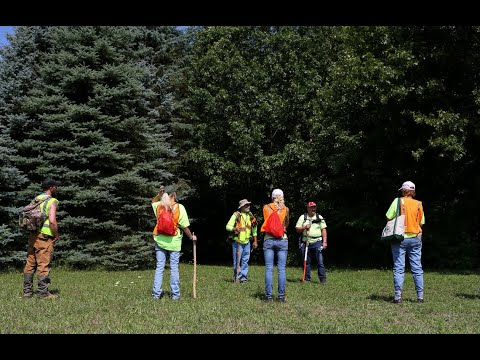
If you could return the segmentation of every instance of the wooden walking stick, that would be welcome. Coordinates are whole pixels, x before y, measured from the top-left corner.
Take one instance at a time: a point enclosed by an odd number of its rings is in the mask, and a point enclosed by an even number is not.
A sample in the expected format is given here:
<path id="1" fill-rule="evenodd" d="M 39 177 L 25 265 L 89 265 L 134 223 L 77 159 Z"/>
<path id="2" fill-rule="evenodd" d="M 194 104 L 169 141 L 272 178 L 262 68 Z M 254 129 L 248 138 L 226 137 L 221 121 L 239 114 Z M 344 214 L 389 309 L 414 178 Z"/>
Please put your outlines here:
<path id="1" fill-rule="evenodd" d="M 236 279 L 235 281 L 237 285 L 239 282 L 240 263 L 240 235 L 238 235 L 237 249 L 236 256 Z"/>
<path id="2" fill-rule="evenodd" d="M 193 298 L 196 299 L 196 240 L 193 240 L 193 259 L 194 263 L 193 278 Z M 195 233 L 192 233 L 192 237 L 194 234 Z"/>

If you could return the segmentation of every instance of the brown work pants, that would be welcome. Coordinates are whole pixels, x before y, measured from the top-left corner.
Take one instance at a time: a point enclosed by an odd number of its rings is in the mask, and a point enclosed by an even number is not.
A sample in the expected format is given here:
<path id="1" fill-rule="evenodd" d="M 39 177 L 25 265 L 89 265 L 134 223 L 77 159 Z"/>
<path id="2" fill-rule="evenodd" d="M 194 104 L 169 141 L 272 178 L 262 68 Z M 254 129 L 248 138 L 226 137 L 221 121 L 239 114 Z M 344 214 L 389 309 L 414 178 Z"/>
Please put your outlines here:
<path id="1" fill-rule="evenodd" d="M 52 256 L 53 258 L 53 239 L 47 235 L 37 232 L 31 232 L 29 238 L 28 243 L 28 247 L 26 264 L 24 269 L 24 273 L 29 274 L 34 274 L 37 269 L 37 276 L 48 276 L 50 271 Z"/>

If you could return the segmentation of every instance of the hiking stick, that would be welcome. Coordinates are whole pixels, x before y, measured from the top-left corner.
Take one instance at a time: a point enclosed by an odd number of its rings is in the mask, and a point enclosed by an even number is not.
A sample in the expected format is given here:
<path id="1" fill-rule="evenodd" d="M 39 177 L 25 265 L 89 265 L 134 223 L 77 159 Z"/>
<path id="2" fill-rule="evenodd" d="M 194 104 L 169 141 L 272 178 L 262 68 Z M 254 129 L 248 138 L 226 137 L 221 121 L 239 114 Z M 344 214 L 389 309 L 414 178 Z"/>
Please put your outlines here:
<path id="1" fill-rule="evenodd" d="M 304 264 L 302 280 L 302 285 L 305 281 L 306 271 L 307 257 L 308 253 L 308 249 L 309 241 L 308 243 L 309 228 L 306 235 L 307 239 L 305 243 L 305 247 Z"/>
<path id="2" fill-rule="evenodd" d="M 193 278 L 193 298 L 196 299 L 196 240 L 194 240 L 193 243 L 193 259 L 194 263 Z M 195 233 L 192 233 L 192 237 L 194 234 Z"/>
<path id="3" fill-rule="evenodd" d="M 237 247 L 236 258 L 236 276 L 235 283 L 238 284 L 239 282 L 240 263 L 240 235 L 238 235 Z"/>
<path id="4" fill-rule="evenodd" d="M 306 242 L 305 248 L 304 265 L 303 270 L 302 283 L 304 283 L 305 282 L 306 270 L 307 257 L 308 251 L 308 239 Z"/>

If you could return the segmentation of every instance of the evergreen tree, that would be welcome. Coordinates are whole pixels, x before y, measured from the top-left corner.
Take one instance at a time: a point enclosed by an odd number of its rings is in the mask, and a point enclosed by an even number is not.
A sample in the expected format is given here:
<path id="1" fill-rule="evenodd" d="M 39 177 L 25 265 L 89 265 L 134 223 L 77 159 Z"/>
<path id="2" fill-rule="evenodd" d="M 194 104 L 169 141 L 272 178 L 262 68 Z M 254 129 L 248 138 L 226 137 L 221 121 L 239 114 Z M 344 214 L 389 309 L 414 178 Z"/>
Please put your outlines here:
<path id="1" fill-rule="evenodd" d="M 159 184 L 178 181 L 169 168 L 177 152 L 170 144 L 171 136 L 168 127 L 176 100 L 168 84 L 172 76 L 169 66 L 173 63 L 179 32 L 169 27 L 142 28 L 132 27 L 49 27 L 48 32 L 50 47 L 44 51 L 38 65 L 38 76 L 20 108 L 27 115 L 23 125 L 29 127 L 21 134 L 16 134 L 18 157 L 15 163 L 18 168 L 28 173 L 31 183 L 22 193 L 29 194 L 38 191 L 38 184 L 47 175 L 63 182 L 59 190 L 60 207 L 58 211 L 60 238 L 56 248 L 57 258 L 67 264 L 77 267 L 105 266 L 113 269 L 145 267 L 153 261 L 151 233 L 155 222 L 149 200 L 156 194 Z"/>
<path id="2" fill-rule="evenodd" d="M 27 172 L 23 172 L 16 166 L 15 161 L 17 157 L 17 141 L 15 140 L 25 129 L 22 125 L 28 126 L 25 113 L 20 110 L 25 96 L 32 86 L 36 73 L 36 65 L 40 56 L 40 51 L 46 47 L 45 28 L 40 27 L 22 28 L 14 28 L 15 36 L 9 36 L 9 45 L 0 47 L 0 225 L 0 268 L 10 266 L 20 266 L 25 259 L 26 234 L 19 231 L 18 222 L 19 206 L 27 205 L 17 199 L 17 194 L 28 181 Z"/>

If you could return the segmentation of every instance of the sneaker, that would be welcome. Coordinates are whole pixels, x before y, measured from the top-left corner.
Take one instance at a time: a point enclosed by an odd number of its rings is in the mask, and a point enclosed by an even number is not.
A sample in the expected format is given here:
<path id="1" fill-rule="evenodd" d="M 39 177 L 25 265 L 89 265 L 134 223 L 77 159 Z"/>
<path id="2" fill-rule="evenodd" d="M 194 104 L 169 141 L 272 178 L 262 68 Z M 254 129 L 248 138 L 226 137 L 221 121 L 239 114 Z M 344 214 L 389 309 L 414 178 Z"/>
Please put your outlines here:
<path id="1" fill-rule="evenodd" d="M 399 299 L 395 299 L 394 298 L 393 303 L 398 304 L 398 303 L 402 303 L 402 299 L 401 298 Z"/>
<path id="2" fill-rule="evenodd" d="M 245 279 L 242 279 L 241 278 L 240 283 L 245 283 L 249 280 Z"/>
<path id="3" fill-rule="evenodd" d="M 282 298 L 278 298 L 278 301 L 284 303 L 286 303 L 286 300 L 283 296 Z"/>
<path id="4" fill-rule="evenodd" d="M 273 298 L 272 297 L 268 297 L 264 299 L 264 301 L 269 302 L 273 302 Z"/>
<path id="5" fill-rule="evenodd" d="M 418 298 L 417 301 L 419 303 L 423 303 L 424 301 L 424 299 L 422 298 Z"/>

